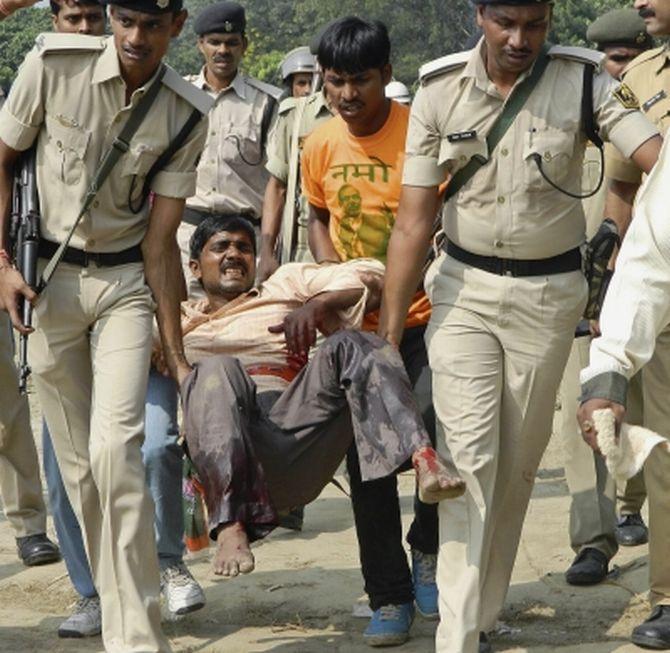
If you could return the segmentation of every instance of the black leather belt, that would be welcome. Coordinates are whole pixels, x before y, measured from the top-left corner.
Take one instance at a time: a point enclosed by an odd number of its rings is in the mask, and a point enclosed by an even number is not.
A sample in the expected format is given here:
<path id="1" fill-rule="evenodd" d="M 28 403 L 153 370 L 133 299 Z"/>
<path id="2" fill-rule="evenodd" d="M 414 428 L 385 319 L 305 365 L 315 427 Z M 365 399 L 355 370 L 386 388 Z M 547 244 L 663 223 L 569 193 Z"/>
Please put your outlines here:
<path id="1" fill-rule="evenodd" d="M 528 276 L 543 276 L 580 270 L 582 266 L 582 256 L 579 248 L 575 248 L 556 256 L 543 259 L 508 259 L 475 254 L 463 249 L 449 241 L 443 248 L 449 256 L 467 265 L 501 276 L 523 277 Z"/>
<path id="2" fill-rule="evenodd" d="M 118 252 L 106 253 L 89 252 L 70 247 L 66 247 L 62 262 L 87 268 L 90 263 L 94 263 L 99 267 L 110 267 L 132 263 L 142 262 L 143 258 L 140 244 Z M 57 243 L 42 239 L 40 240 L 38 253 L 39 257 L 49 259 L 55 254 L 59 246 Z"/>
<path id="3" fill-rule="evenodd" d="M 260 223 L 259 219 L 253 214 L 245 211 L 235 212 L 219 212 L 195 209 L 193 208 L 185 207 L 182 219 L 184 222 L 197 227 L 202 221 L 211 216 L 222 217 L 230 217 L 228 216 L 242 217 L 250 221 L 255 226 L 259 225 Z"/>

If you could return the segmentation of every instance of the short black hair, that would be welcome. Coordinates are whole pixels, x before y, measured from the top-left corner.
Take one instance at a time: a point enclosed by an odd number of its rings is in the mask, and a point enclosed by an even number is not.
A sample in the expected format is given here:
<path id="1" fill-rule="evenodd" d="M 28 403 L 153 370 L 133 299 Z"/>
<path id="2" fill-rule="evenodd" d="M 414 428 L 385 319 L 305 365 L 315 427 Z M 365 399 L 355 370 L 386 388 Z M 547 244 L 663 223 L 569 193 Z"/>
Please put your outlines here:
<path id="1" fill-rule="evenodd" d="M 243 232 L 248 236 L 253 247 L 254 256 L 256 253 L 256 237 L 254 227 L 247 218 L 242 215 L 212 215 L 204 219 L 197 227 L 192 235 L 189 243 L 190 255 L 191 260 L 198 260 L 206 244 L 212 236 L 223 231 L 234 232 Z"/>
<path id="2" fill-rule="evenodd" d="M 99 6 L 104 10 L 104 6 L 97 0 L 70 0 L 71 3 L 75 5 L 80 5 L 87 6 L 94 5 Z M 52 14 L 58 15 L 62 7 L 62 2 L 60 3 L 53 0 L 50 0 L 50 6 Z"/>
<path id="3" fill-rule="evenodd" d="M 391 47 L 388 31 L 385 24 L 377 20 L 369 21 L 353 16 L 348 16 L 335 21 L 327 27 L 321 36 L 318 47 L 317 58 L 323 70 L 330 69 L 349 74 L 357 74 L 372 68 L 380 69 L 389 64 Z"/>

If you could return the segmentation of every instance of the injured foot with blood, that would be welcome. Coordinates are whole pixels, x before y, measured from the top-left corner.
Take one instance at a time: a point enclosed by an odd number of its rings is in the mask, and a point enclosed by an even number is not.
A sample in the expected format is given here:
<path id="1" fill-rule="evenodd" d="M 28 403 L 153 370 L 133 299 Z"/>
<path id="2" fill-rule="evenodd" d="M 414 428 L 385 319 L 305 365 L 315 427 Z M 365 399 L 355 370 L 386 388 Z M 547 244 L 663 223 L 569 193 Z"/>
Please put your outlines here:
<path id="1" fill-rule="evenodd" d="M 217 545 L 213 563 L 214 574 L 228 577 L 233 577 L 253 571 L 255 564 L 254 557 L 250 549 L 246 531 L 242 522 L 233 522 L 219 526 L 217 537 Z"/>
<path id="2" fill-rule="evenodd" d="M 432 504 L 448 499 L 459 497 L 465 492 L 465 482 L 448 470 L 444 462 L 432 447 L 424 447 L 414 452 L 412 456 L 412 462 L 416 472 L 419 498 L 423 503 Z"/>

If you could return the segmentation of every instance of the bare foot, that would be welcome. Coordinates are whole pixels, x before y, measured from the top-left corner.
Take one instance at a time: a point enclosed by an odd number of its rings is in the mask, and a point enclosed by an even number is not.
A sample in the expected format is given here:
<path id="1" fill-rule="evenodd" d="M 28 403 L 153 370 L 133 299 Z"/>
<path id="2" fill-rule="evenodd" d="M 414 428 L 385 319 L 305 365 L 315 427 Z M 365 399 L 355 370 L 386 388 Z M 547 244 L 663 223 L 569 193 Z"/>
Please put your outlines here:
<path id="1" fill-rule="evenodd" d="M 233 522 L 220 527 L 217 536 L 217 547 L 213 563 L 214 574 L 228 577 L 233 577 L 253 571 L 255 564 L 254 556 L 251 552 L 245 528 L 241 522 Z"/>
<path id="2" fill-rule="evenodd" d="M 464 481 L 458 477 L 451 474 L 433 447 L 425 447 L 414 452 L 412 460 L 416 473 L 419 494 L 419 498 L 423 503 L 432 504 L 437 503 L 445 499 L 460 497 L 465 491 L 466 487 Z"/>

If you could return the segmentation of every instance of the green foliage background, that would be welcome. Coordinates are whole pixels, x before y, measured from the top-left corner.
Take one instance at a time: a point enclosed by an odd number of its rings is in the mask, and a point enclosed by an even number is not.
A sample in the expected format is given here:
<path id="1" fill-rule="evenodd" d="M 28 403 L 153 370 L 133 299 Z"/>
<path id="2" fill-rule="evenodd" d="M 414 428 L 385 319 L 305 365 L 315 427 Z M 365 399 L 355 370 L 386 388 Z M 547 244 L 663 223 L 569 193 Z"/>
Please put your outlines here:
<path id="1" fill-rule="evenodd" d="M 462 48 L 475 30 L 473 6 L 469 0 L 342 0 L 330 3 L 319 0 L 246 0 L 250 48 L 245 61 L 245 68 L 248 73 L 266 81 L 278 83 L 277 74 L 278 65 L 287 51 L 300 45 L 308 44 L 313 34 L 323 25 L 336 17 L 351 14 L 383 20 L 390 29 L 393 47 L 393 60 L 396 78 L 413 85 L 421 63 Z M 38 33 L 50 30 L 49 9 L 34 8 L 23 11 L 0 23 L 0 85 L 7 87 L 11 82 L 19 65 Z M 599 15 L 610 9 L 632 6 L 632 0 L 557 0 L 555 8 L 552 42 L 586 46 L 585 35 L 588 24 Z M 197 72 L 201 64 L 192 29 L 193 17 L 213 0 L 186 0 L 185 4 L 191 15 L 182 35 L 172 46 L 169 62 L 182 74 Z"/>

